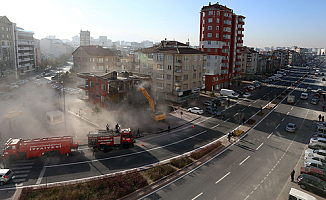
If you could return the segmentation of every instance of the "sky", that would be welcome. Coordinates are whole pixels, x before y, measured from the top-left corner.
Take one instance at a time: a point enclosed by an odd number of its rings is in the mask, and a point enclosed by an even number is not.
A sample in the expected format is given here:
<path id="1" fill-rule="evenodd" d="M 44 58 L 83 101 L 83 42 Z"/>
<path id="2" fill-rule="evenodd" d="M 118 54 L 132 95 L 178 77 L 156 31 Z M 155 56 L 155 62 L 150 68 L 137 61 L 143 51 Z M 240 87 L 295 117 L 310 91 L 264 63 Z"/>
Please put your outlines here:
<path id="1" fill-rule="evenodd" d="M 9 20 L 25 30 L 34 31 L 34 38 L 41 39 L 54 34 L 59 39 L 67 39 L 72 40 L 72 36 L 79 35 L 80 30 L 89 30 L 93 38 L 100 36 L 106 36 L 113 41 L 119 40 L 140 42 L 144 40 L 150 40 L 156 42 L 166 39 L 175 40 L 185 43 L 189 40 L 191 45 L 199 45 L 200 10 L 203 6 L 208 5 L 209 1 L 199 0 L 137 0 L 133 1 L 122 0 L 11 0 L 4 5 L 0 7 L 0 16 L 6 15 Z M 301 47 L 326 47 L 326 22 L 326 0 L 313 0 L 309 1 L 297 0 L 222 0 L 218 2 L 232 9 L 235 14 L 246 16 L 244 30 L 244 45 L 252 47 L 290 47 L 294 45 Z"/>

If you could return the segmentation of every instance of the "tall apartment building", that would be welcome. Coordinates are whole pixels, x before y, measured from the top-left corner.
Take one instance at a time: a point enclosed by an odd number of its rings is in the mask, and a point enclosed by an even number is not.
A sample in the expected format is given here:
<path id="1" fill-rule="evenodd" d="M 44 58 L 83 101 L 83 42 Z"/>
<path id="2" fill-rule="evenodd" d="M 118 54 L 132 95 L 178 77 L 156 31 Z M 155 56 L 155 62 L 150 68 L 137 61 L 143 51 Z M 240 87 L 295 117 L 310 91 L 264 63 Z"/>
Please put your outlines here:
<path id="1" fill-rule="evenodd" d="M 11 22 L 10 21 L 6 16 L 0 16 L 0 67 L 0 75 L 4 75 L 4 71 L 8 70 L 12 71 L 13 70 L 15 65 L 14 63 L 15 59 L 14 48 L 14 28 L 15 24 Z"/>
<path id="2" fill-rule="evenodd" d="M 214 90 L 228 87 L 232 81 L 241 78 L 241 70 L 240 72 L 241 64 L 241 53 L 240 51 L 243 45 L 243 41 L 244 21 L 245 17 L 241 15 L 236 15 L 233 10 L 222 5 L 209 3 L 209 5 L 201 7 L 200 18 L 200 49 L 207 54 L 206 61 L 206 65 L 205 80 L 206 90 Z"/>
<path id="3" fill-rule="evenodd" d="M 88 31 L 82 31 L 81 29 L 80 34 L 80 46 L 90 46 L 90 31 L 86 30 Z"/>
<path id="4" fill-rule="evenodd" d="M 255 48 L 249 48 L 245 46 L 241 51 L 241 76 L 243 79 L 250 80 L 254 79 L 256 74 L 258 70 L 258 52 L 253 49 Z"/>
<path id="5" fill-rule="evenodd" d="M 175 102 L 182 102 L 191 98 L 198 97 L 200 89 L 203 89 L 204 83 L 203 79 L 204 67 L 204 52 L 196 49 L 190 48 L 188 43 L 184 44 L 177 41 L 170 41 L 164 40 L 157 46 L 143 49 L 136 51 L 137 56 L 136 60 L 140 62 L 138 68 L 140 74 L 152 75 L 152 88 L 158 98 Z"/>
<path id="6" fill-rule="evenodd" d="M 35 64 L 36 60 L 36 54 L 35 43 L 34 36 L 33 38 L 34 32 L 32 31 L 28 31 L 18 27 L 16 27 L 15 30 L 15 48 L 14 46 L 16 57 L 16 78 L 26 75 L 34 71 L 36 66 Z"/>

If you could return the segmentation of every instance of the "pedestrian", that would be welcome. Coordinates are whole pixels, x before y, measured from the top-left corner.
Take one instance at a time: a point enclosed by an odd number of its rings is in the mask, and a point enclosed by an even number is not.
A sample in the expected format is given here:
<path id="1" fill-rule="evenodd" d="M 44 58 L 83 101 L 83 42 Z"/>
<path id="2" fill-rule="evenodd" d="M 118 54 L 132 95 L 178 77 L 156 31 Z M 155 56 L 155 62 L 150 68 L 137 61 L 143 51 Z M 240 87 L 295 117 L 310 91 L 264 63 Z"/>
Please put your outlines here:
<path id="1" fill-rule="evenodd" d="M 243 123 L 244 125 L 246 120 L 244 116 L 243 121 Z"/>
<path id="2" fill-rule="evenodd" d="M 320 122 L 321 119 L 321 114 L 318 116 Z"/>
<path id="3" fill-rule="evenodd" d="M 325 102 L 325 96 L 326 96 L 323 92 L 323 98 Z"/>
<path id="4" fill-rule="evenodd" d="M 115 127 L 117 131 L 119 128 L 119 124 L 117 123 Z"/>
<path id="5" fill-rule="evenodd" d="M 230 142 L 231 135 L 231 131 L 228 135 L 228 141 Z"/>
<path id="6" fill-rule="evenodd" d="M 294 181 L 295 170 L 293 168 L 292 171 L 290 175 L 291 175 L 291 182 L 295 182 Z"/>
<path id="7" fill-rule="evenodd" d="M 137 136 L 140 136 L 140 131 L 138 127 L 137 132 Z"/>
<path id="8" fill-rule="evenodd" d="M 108 124 L 106 124 L 106 131 L 109 132 L 109 129 L 110 125 Z"/>
<path id="9" fill-rule="evenodd" d="M 168 133 L 170 133 L 170 129 L 171 129 L 170 125 L 168 125 Z"/>
<path id="10" fill-rule="evenodd" d="M 322 122 L 324 122 L 324 116 L 322 116 Z"/>
<path id="11" fill-rule="evenodd" d="M 227 101 L 229 107 L 230 102 L 229 98 Z"/>
<path id="12" fill-rule="evenodd" d="M 325 110 L 325 106 L 322 107 L 324 113 Z"/>
<path id="13" fill-rule="evenodd" d="M 223 112 L 222 114 L 221 117 L 222 115 L 222 119 L 223 121 L 225 116 Z"/>

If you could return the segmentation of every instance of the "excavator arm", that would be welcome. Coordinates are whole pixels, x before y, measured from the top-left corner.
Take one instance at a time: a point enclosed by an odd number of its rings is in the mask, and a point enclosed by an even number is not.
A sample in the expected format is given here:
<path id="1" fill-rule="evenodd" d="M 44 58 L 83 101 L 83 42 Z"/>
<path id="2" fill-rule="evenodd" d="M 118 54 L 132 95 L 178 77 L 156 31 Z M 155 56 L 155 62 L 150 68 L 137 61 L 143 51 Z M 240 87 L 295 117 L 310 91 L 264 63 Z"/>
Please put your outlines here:
<path id="1" fill-rule="evenodd" d="M 153 100 L 150 96 L 145 89 L 146 88 L 141 87 L 141 88 L 136 91 L 141 91 L 147 99 L 149 101 L 150 107 L 153 111 L 153 114 L 155 112 L 155 108 Z"/>

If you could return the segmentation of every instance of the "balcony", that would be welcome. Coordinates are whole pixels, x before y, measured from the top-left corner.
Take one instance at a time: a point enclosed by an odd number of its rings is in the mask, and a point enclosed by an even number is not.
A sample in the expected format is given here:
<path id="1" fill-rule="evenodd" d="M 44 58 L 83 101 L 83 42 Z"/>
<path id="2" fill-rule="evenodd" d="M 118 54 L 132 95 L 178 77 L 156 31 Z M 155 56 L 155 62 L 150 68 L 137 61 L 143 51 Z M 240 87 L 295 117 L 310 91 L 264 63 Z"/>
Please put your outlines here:
<path id="1" fill-rule="evenodd" d="M 173 72 L 178 73 L 182 73 L 182 69 L 177 69 Z"/>
<path id="2" fill-rule="evenodd" d="M 182 66 L 182 60 L 178 60 L 174 62 L 174 65 L 177 66 Z"/>

